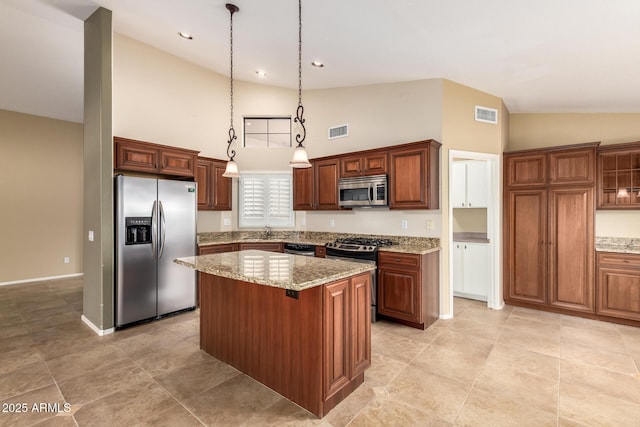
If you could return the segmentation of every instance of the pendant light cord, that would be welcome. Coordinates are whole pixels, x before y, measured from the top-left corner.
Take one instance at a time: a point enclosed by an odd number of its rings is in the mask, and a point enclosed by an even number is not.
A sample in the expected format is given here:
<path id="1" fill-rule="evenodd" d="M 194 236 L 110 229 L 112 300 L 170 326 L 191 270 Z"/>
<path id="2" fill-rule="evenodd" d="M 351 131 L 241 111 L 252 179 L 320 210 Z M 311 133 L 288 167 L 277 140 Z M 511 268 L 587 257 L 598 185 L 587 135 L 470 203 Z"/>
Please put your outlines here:
<path id="1" fill-rule="evenodd" d="M 298 60 L 299 93 L 299 101 L 294 122 L 299 123 L 302 133 L 298 133 L 296 136 L 296 142 L 298 143 L 297 147 L 303 147 L 303 142 L 306 137 L 306 129 L 304 125 L 305 121 L 303 117 L 304 113 L 304 108 L 302 102 L 302 27 L 301 0 L 299 0 L 299 24 L 298 31 L 299 41 L 298 45 L 299 49 Z"/>
<path id="2" fill-rule="evenodd" d="M 227 151 L 227 155 L 230 161 L 233 161 L 236 154 L 236 150 L 231 150 L 231 145 L 234 140 L 237 139 L 233 125 L 233 93 L 234 95 L 233 86 L 233 14 L 239 10 L 236 6 L 231 4 L 225 5 L 230 12 L 230 127 L 228 132 L 229 136 Z"/>

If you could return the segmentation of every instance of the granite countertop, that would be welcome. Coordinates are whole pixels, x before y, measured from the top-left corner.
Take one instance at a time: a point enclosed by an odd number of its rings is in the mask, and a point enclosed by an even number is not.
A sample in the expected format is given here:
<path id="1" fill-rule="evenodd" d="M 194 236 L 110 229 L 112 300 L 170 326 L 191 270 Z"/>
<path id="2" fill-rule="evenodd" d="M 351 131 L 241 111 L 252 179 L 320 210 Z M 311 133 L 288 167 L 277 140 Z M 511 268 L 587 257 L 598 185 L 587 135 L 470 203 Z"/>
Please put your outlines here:
<path id="1" fill-rule="evenodd" d="M 255 250 L 242 251 L 180 258 L 173 261 L 179 264 L 201 272 L 227 278 L 269 286 L 299 291 L 318 286 L 375 269 L 375 265 L 356 262 L 311 257 Z"/>
<path id="2" fill-rule="evenodd" d="M 598 252 L 614 252 L 621 253 L 640 254 L 640 238 L 630 238 L 608 237 L 596 237 L 595 247 Z"/>
<path id="3" fill-rule="evenodd" d="M 274 231 L 270 237 L 266 238 L 264 232 L 258 231 L 252 232 L 220 232 L 198 233 L 198 246 L 204 246 L 218 244 L 261 242 L 265 243 L 272 242 L 309 244 L 323 247 L 326 243 L 333 242 L 338 238 L 353 237 L 368 237 L 385 239 L 389 239 L 393 241 L 393 245 L 379 248 L 384 251 L 403 253 L 422 254 L 429 253 L 440 249 L 440 240 L 436 238 L 401 236 L 352 234 L 343 233 L 283 231 Z"/>

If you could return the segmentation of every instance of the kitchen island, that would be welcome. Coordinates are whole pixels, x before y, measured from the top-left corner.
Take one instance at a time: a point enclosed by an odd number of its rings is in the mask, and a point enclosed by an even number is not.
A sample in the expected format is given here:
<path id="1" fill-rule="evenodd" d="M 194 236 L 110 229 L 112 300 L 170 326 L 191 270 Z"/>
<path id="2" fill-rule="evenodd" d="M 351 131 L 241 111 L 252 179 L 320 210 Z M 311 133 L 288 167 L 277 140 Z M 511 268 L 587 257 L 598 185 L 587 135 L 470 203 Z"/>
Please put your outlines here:
<path id="1" fill-rule="evenodd" d="M 200 348 L 260 382 L 319 417 L 325 415 L 364 381 L 364 372 L 370 365 L 371 353 L 370 310 L 371 272 L 375 267 L 367 264 L 253 250 L 176 259 L 177 263 L 200 271 Z"/>

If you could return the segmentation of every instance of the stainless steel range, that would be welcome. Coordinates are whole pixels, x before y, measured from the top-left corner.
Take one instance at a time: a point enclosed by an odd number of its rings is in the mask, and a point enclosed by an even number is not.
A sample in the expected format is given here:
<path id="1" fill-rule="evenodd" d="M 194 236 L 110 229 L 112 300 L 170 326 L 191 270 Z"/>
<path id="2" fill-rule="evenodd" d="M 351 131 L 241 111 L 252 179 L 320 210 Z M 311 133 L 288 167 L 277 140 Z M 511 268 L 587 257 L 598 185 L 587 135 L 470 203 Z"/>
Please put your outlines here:
<path id="1" fill-rule="evenodd" d="M 375 265 L 377 264 L 378 249 L 383 246 L 389 246 L 394 243 L 388 239 L 364 238 L 341 238 L 325 245 L 326 251 L 326 258 L 340 259 L 352 261 L 369 263 Z M 374 269 L 371 274 L 371 317 L 373 323 L 377 320 L 377 273 Z"/>

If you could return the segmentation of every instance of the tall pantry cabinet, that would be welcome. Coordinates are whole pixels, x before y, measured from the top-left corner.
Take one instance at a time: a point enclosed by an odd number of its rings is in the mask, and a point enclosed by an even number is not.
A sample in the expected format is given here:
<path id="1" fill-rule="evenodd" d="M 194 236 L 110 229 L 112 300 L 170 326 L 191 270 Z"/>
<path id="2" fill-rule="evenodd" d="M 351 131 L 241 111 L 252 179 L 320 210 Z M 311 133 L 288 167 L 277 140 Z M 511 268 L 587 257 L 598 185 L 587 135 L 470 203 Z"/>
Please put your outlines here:
<path id="1" fill-rule="evenodd" d="M 594 313 L 594 225 L 596 169 L 596 148 L 599 143 L 590 143 L 570 146 L 505 153 L 504 160 L 504 298 L 507 303 L 524 306 Z"/>

